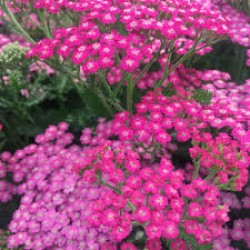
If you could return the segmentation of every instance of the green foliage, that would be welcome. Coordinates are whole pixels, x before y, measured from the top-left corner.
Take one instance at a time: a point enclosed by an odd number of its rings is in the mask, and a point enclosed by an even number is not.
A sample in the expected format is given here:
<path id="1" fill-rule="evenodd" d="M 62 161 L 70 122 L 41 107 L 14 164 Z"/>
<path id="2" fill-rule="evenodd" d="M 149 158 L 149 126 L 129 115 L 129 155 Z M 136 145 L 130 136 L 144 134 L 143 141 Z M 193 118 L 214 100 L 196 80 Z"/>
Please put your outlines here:
<path id="1" fill-rule="evenodd" d="M 61 121 L 67 121 L 71 123 L 73 131 L 79 131 L 85 126 L 92 124 L 97 116 L 106 116 L 106 111 L 97 96 L 90 91 L 85 91 L 81 97 L 76 89 L 72 79 L 68 75 L 60 74 L 47 75 L 45 71 L 39 72 L 30 72 L 29 67 L 33 61 L 25 59 L 25 48 L 21 48 L 18 43 L 11 43 L 4 47 L 0 56 L 0 123 L 3 124 L 3 128 L 0 132 L 0 150 L 14 150 L 22 147 L 33 141 L 33 138 L 44 130 L 48 125 L 58 123 Z"/>
<path id="2" fill-rule="evenodd" d="M 198 90 L 193 90 L 193 92 L 192 99 L 196 100 L 198 102 L 203 105 L 209 105 L 211 102 L 212 96 L 212 92 L 206 90 L 200 89 L 196 89 Z"/>
<path id="3" fill-rule="evenodd" d="M 122 35 L 128 36 L 128 31 L 126 29 L 125 24 L 124 24 L 121 22 L 117 21 L 114 25 L 116 26 L 114 26 L 117 31 Z"/>
<path id="4" fill-rule="evenodd" d="M 192 62 L 192 63 L 187 66 L 194 67 L 201 70 L 208 69 L 214 69 L 229 73 L 233 81 L 239 84 L 244 82 L 250 78 L 250 67 L 247 67 L 245 63 L 246 61 L 246 52 L 247 48 L 231 42 L 229 41 L 222 41 L 217 44 L 213 46 L 213 51 L 201 57 L 197 55 Z"/>
<path id="5" fill-rule="evenodd" d="M 167 87 L 163 89 L 162 93 L 166 96 L 169 97 L 175 94 L 176 94 L 176 90 L 171 83 L 168 83 Z"/>
<path id="6" fill-rule="evenodd" d="M 2 52 L 0 56 L 0 63 L 5 65 L 6 66 L 10 67 L 8 68 L 13 68 L 19 64 L 24 57 L 27 49 L 21 47 L 18 42 L 13 42 L 15 43 L 10 43 L 5 46 L 2 48 Z"/>
<path id="7" fill-rule="evenodd" d="M 188 234 L 182 229 L 180 231 L 180 237 L 186 242 L 188 246 L 191 246 L 192 250 L 212 250 L 214 245 L 210 244 L 199 245 L 195 239 L 192 235 Z"/>

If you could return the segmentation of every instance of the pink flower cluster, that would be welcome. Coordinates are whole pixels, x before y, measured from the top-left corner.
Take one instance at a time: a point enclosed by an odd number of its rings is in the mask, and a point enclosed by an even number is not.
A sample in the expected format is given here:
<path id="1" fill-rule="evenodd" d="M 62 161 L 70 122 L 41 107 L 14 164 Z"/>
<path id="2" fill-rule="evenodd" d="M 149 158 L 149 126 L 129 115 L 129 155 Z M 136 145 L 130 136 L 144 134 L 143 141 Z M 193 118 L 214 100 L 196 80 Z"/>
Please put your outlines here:
<path id="1" fill-rule="evenodd" d="M 117 65 L 123 70 L 129 73 L 134 73 L 141 65 L 154 57 L 155 52 L 166 53 L 171 41 L 178 39 L 184 39 L 186 44 L 186 49 L 192 45 L 188 42 L 197 37 L 201 37 L 200 46 L 211 40 L 221 36 L 227 35 L 229 31 L 228 25 L 228 19 L 223 17 L 219 11 L 213 11 L 202 8 L 201 4 L 185 0 L 173 1 L 137 1 L 136 3 L 132 1 L 99 1 L 95 0 L 89 1 L 36 1 L 35 8 L 45 8 L 48 12 L 57 13 L 60 8 L 68 9 L 73 12 L 81 15 L 80 21 L 75 26 L 68 28 L 61 27 L 54 30 L 53 38 L 40 40 L 27 54 L 29 56 L 37 56 L 41 59 L 46 59 L 58 55 L 64 58 L 70 58 L 74 64 L 80 65 L 85 74 L 95 73 L 99 70 L 105 70 Z M 182 51 L 182 44 L 175 43 L 175 46 Z"/>
<path id="2" fill-rule="evenodd" d="M 240 146 L 236 140 L 232 140 L 229 135 L 225 133 L 221 133 L 213 140 L 211 133 L 203 133 L 199 136 L 193 138 L 194 142 L 199 144 L 189 149 L 191 158 L 199 161 L 201 166 L 207 168 L 217 168 L 217 172 L 215 169 L 216 179 L 214 180 L 222 184 L 227 184 L 229 188 L 235 189 L 239 191 L 244 187 L 248 180 L 248 175 L 249 157 L 247 152 L 243 150 L 237 150 Z"/>
<path id="3" fill-rule="evenodd" d="M 3 179 L 4 180 L 0 180 L 0 201 L 4 203 L 10 201 L 12 198 L 17 192 L 15 185 L 14 185 Z M 1 161 L 0 163 L 0 174 L 1 178 L 5 178 L 7 173 L 6 172 L 4 164 Z"/>
<path id="4" fill-rule="evenodd" d="M 99 146 L 90 150 L 79 167 L 83 172 L 83 180 L 93 182 L 100 180 L 100 183 L 106 186 L 112 187 L 109 192 L 103 193 L 92 207 L 93 211 L 88 220 L 91 225 L 97 228 L 104 227 L 109 231 L 110 237 L 113 241 L 119 242 L 127 237 L 131 232 L 133 223 L 138 223 L 144 227 L 148 240 L 158 240 L 162 237 L 168 240 L 178 238 L 180 227 L 184 229 L 189 234 L 194 235 L 199 244 L 210 243 L 214 237 L 220 236 L 223 231 L 221 226 L 230 219 L 227 216 L 228 209 L 227 206 L 219 206 L 218 200 L 219 192 L 216 187 L 209 184 L 205 181 L 201 179 L 194 180 L 189 184 L 185 184 L 185 178 L 182 170 L 175 170 L 170 160 L 162 157 L 160 164 L 150 165 L 147 161 L 141 166 L 138 156 L 135 152 L 115 148 L 114 150 L 109 149 L 106 144 L 103 148 Z M 202 219 L 201 224 L 196 219 Z"/>
<path id="5" fill-rule="evenodd" d="M 5 165 L 7 171 L 13 174 L 13 179 L 17 184 L 17 191 L 22 197 L 20 207 L 15 212 L 8 229 L 13 233 L 8 239 L 8 247 L 12 249 L 22 245 L 26 249 L 34 249 L 38 250 L 49 249 L 63 249 L 68 250 L 79 249 L 99 250 L 99 246 L 108 240 L 107 235 L 105 231 L 100 228 L 96 229 L 88 225 L 86 219 L 91 213 L 89 204 L 96 201 L 105 189 L 97 186 L 84 183 L 76 173 L 72 173 L 71 167 L 76 163 L 80 161 L 85 154 L 83 149 L 75 145 L 70 145 L 74 136 L 66 131 L 68 126 L 66 123 L 62 123 L 57 126 L 51 126 L 46 130 L 45 134 L 37 136 L 36 140 L 37 144 L 32 144 L 21 150 L 16 151 L 12 156 L 6 152 L 1 154 L 2 165 Z M 1 192 L 1 200 L 4 199 L 5 194 Z"/>
<path id="6" fill-rule="evenodd" d="M 241 201 L 238 198 L 236 194 L 228 192 L 220 192 L 220 199 L 222 204 L 225 204 L 229 206 L 229 208 L 236 209 L 241 209 L 242 207 Z"/>
<path id="7" fill-rule="evenodd" d="M 232 41 L 233 42 L 237 43 L 249 49 L 250 47 L 250 18 L 247 14 L 242 11 L 240 11 L 235 8 L 231 5 L 229 4 L 227 0 L 212 0 L 213 4 L 212 5 L 213 9 L 221 11 L 221 14 L 226 17 L 230 18 L 231 23 L 230 28 L 230 37 Z M 246 63 L 248 67 L 250 64 L 249 59 L 248 59 Z M 249 52 L 248 51 L 247 55 L 250 59 Z"/>
<path id="8" fill-rule="evenodd" d="M 250 207 L 250 188 L 249 186 L 244 189 L 244 196 L 240 199 L 234 194 L 233 193 L 221 192 L 220 195 L 221 202 L 222 204 L 226 204 L 230 207 L 234 209 L 239 209 L 237 210 L 244 209 L 249 209 Z"/>
<path id="9" fill-rule="evenodd" d="M 224 250 L 222 249 L 231 250 L 238 250 L 238 248 L 235 248 L 230 245 L 231 241 L 230 236 L 230 232 L 228 228 L 225 228 L 224 231 L 223 235 L 217 239 L 214 240 L 213 245 L 213 250 Z"/>
<path id="10" fill-rule="evenodd" d="M 240 241 L 245 241 L 245 245 L 249 247 L 249 220 L 248 211 L 250 207 L 250 190 L 249 186 L 243 190 L 245 191 L 237 194 L 230 192 L 224 192 L 220 191 L 219 200 L 220 198 L 220 204 L 227 205 L 230 209 L 231 213 L 229 226 L 233 224 L 232 228 L 227 225 L 223 228 L 223 234 L 217 238 L 213 239 L 213 250 L 221 250 L 225 249 L 230 250 L 239 250 L 239 248 L 234 247 L 230 246 L 232 242 Z M 190 181 L 191 181 L 194 168 L 189 163 L 187 167 L 186 165 L 185 177 L 189 179 L 188 175 L 191 175 Z M 245 213 L 246 218 L 242 219 L 237 219 L 238 217 L 242 218 Z M 241 198 L 238 197 L 243 195 L 243 197 Z"/>
<path id="11" fill-rule="evenodd" d="M 84 129 L 81 138 L 83 144 L 94 146 L 105 142 L 102 153 L 99 146 L 88 154 L 95 157 L 82 160 L 84 164 L 79 167 L 84 169 L 83 177 L 90 181 L 95 181 L 96 173 L 103 178 L 107 184 L 112 186 L 115 190 L 111 190 L 108 196 L 120 202 L 111 202 L 107 196 L 101 197 L 97 206 L 92 207 L 96 211 L 95 216 L 89 219 L 93 226 L 107 226 L 104 218 L 111 217 L 108 224 L 112 225 L 110 232 L 112 238 L 117 241 L 127 237 L 131 229 L 131 225 L 128 221 L 136 221 L 144 225 L 147 237 L 152 240 L 162 236 L 168 239 L 178 238 L 178 230 L 175 223 L 180 222 L 185 209 L 187 213 L 183 223 L 186 232 L 194 235 L 200 244 L 212 241 L 211 234 L 217 237 L 223 233 L 221 225 L 228 220 L 227 214 L 228 206 L 219 207 L 217 199 L 220 195 L 215 185 L 219 185 L 223 190 L 224 184 L 228 184 L 228 188 L 233 188 L 241 190 L 248 180 L 249 149 L 245 149 L 235 131 L 235 127 L 242 125 L 247 121 L 238 115 L 241 110 L 244 115 L 244 107 L 238 106 L 237 111 L 233 107 L 229 113 L 216 109 L 214 103 L 206 107 L 205 113 L 199 104 L 188 98 L 189 93 L 178 87 L 178 94 L 168 97 L 164 96 L 161 92 L 148 92 L 136 106 L 137 113 L 131 116 L 126 111 L 116 115 L 113 121 L 105 123 L 101 120 L 94 134 L 91 129 Z M 196 142 L 202 143 L 202 148 L 197 145 L 190 149 L 191 158 L 199 157 L 200 171 L 198 175 L 214 183 L 213 185 L 209 184 L 202 179 L 193 180 L 189 185 L 185 183 L 183 171 L 174 170 L 170 159 L 170 152 L 178 149 L 177 141 L 181 142 L 192 139 Z M 140 153 L 142 164 L 133 163 L 133 168 L 126 162 L 131 160 L 129 155 L 123 154 L 123 166 L 120 162 L 120 150 L 125 148 L 129 153 L 133 149 Z M 224 118 L 233 118 L 234 126 L 228 122 L 222 125 L 218 122 L 213 122 L 208 118 L 209 112 Z M 203 79 L 229 79 L 226 74 L 216 71 L 207 71 Z M 172 208 L 171 198 L 175 199 L 176 195 L 182 198 L 194 199 L 183 211 L 184 201 L 178 201 L 177 207 Z M 169 236 L 164 230 L 168 227 L 163 223 L 165 207 L 175 212 L 165 212 L 165 220 L 172 226 Z M 203 130 L 215 129 L 219 131 L 225 127 L 230 129 L 226 132 L 221 132 L 215 136 L 212 131 L 204 133 Z M 160 221 L 164 226 L 163 232 L 161 226 L 157 225 L 156 214 L 151 215 L 156 211 L 161 213 Z M 120 141 L 104 142 L 109 138 L 117 136 Z M 120 208 L 122 202 L 124 210 L 122 215 L 115 212 Z M 148 161 L 154 162 L 160 158 L 161 164 L 149 165 Z M 212 175 L 208 176 L 204 169 L 213 168 Z M 188 134 L 188 138 L 178 136 L 183 130 Z M 200 218 L 206 219 L 201 224 L 195 219 Z M 196 201 L 197 196 L 203 196 L 204 200 Z M 120 234 L 115 230 L 123 224 L 124 228 L 119 230 Z M 114 163 L 106 163 L 107 159 L 114 159 Z M 167 165 L 162 170 L 162 161 Z M 218 205 L 217 210 L 213 207 L 216 203 Z M 225 109 L 226 103 L 221 103 Z M 109 214 L 102 214 L 103 210 Z M 108 155 L 103 158 L 101 154 Z M 125 173 L 130 173 L 127 178 Z M 209 207 L 211 201 L 213 206 Z M 133 156 L 137 159 L 138 155 Z"/>
<path id="12" fill-rule="evenodd" d="M 246 218 L 248 219 L 243 219 L 235 220 L 234 222 L 233 229 L 230 231 L 230 235 L 232 239 L 237 241 L 242 240 L 244 240 L 247 244 L 248 248 L 250 248 L 250 218 Z"/>
<path id="13" fill-rule="evenodd" d="M 187 104 L 192 106 L 192 110 L 196 109 L 199 115 L 194 117 L 199 119 L 201 123 L 200 126 L 207 126 L 222 130 L 228 126 L 230 137 L 239 141 L 241 148 L 249 152 L 250 140 L 249 134 L 250 114 L 249 97 L 248 93 L 250 84 L 248 79 L 243 85 L 238 85 L 230 80 L 230 76 L 226 73 L 215 70 L 209 70 L 201 71 L 191 68 L 187 69 L 181 64 L 174 72 L 173 71 L 163 84 L 166 88 L 170 82 L 174 87 L 169 90 L 176 90 L 181 95 L 186 96 L 191 94 L 183 90 L 183 87 L 188 88 L 190 90 L 200 88 L 213 92 L 213 96 L 211 105 L 200 107 L 197 103 Z M 148 73 L 139 81 L 137 86 L 142 89 L 152 88 L 154 86 L 154 82 L 158 81 L 163 77 L 163 72 L 161 69 L 158 71 Z M 162 57 L 159 61 L 163 68 L 166 64 L 166 58 Z M 176 105 L 178 105 L 179 100 L 176 99 Z M 182 99 L 181 103 L 186 101 Z M 187 112 L 184 109 L 183 112 Z"/>
<path id="14" fill-rule="evenodd" d="M 249 226 L 250 224 L 250 220 L 249 216 L 248 211 L 250 207 L 250 190 L 249 186 L 244 189 L 244 193 L 240 193 L 244 195 L 241 199 L 236 196 L 235 194 L 222 192 L 221 191 L 220 198 L 223 204 L 226 204 L 232 208 L 237 214 L 241 219 L 235 219 L 233 222 L 232 228 L 226 227 L 224 230 L 224 235 L 223 235 L 214 241 L 214 245 L 213 245 L 215 250 L 226 249 L 237 249 L 235 248 L 229 248 L 229 245 L 231 241 L 244 241 L 247 247 L 250 248 L 250 235 L 249 237 L 250 230 Z M 244 214 L 248 217 L 243 218 Z M 246 212 L 243 211 L 245 210 Z"/>

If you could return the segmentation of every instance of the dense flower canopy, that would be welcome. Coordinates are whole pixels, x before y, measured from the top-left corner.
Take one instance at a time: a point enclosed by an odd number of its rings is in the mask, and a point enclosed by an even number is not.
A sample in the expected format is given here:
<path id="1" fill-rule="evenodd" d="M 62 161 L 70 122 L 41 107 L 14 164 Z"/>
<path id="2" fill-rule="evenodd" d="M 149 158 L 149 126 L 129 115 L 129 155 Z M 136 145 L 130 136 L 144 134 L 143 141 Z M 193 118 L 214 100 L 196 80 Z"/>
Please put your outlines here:
<path id="1" fill-rule="evenodd" d="M 250 19 L 246 14 L 235 9 L 224 0 L 124 0 L 36 0 L 14 0 L 3 4 L 0 27 L 4 28 L 6 23 L 12 22 L 21 36 L 0 34 L 0 61 L 7 63 L 17 54 L 17 66 L 21 64 L 24 57 L 32 62 L 27 68 L 28 79 L 32 80 L 38 76 L 51 92 L 47 100 L 49 104 L 54 103 L 65 111 L 68 103 L 77 100 L 72 109 L 67 107 L 73 114 L 76 105 L 94 112 L 87 100 L 97 95 L 95 107 L 108 108 L 108 115 L 83 117 L 94 126 L 71 131 L 68 123 L 62 122 L 57 125 L 50 125 L 45 131 L 34 138 L 34 142 L 13 152 L 0 152 L 0 202 L 8 202 L 16 195 L 21 196 L 20 206 L 14 213 L 8 228 L 11 233 L 8 239 L 8 248 L 13 249 L 20 247 L 29 250 L 134 250 L 138 249 L 157 250 L 165 249 L 167 245 L 173 250 L 186 250 L 204 248 L 235 250 L 230 245 L 230 240 L 245 240 L 249 247 L 249 219 L 236 220 L 228 226 L 231 209 L 250 209 L 249 188 L 243 188 L 248 184 L 250 153 L 250 79 L 239 85 L 232 81 L 228 73 L 212 69 L 199 70 L 190 65 L 190 60 L 211 52 L 215 43 L 226 39 L 245 47 L 246 55 L 250 58 Z M 15 87 L 20 95 L 29 101 L 30 94 L 28 89 L 19 88 L 20 77 L 11 82 L 12 70 L 1 77 L 3 87 Z M 51 75 L 55 76 L 55 90 L 46 83 Z M 240 198 L 231 191 L 237 191 L 245 195 Z M 37 99 L 26 104 L 33 108 Z M 51 101 L 56 95 L 60 96 L 56 102 Z M 70 113 L 66 120 L 74 121 Z M 93 125 L 93 117 L 100 119 Z M 27 113 L 19 112 L 25 117 Z M 30 122 L 36 124 L 31 117 Z M 17 39 L 19 44 L 12 42 Z"/>
<path id="2" fill-rule="evenodd" d="M 115 66 L 120 66 L 122 70 L 131 73 L 138 69 L 142 64 L 147 62 L 159 53 L 166 54 L 169 48 L 174 44 L 178 52 L 182 54 L 189 50 L 194 49 L 200 50 L 216 40 L 220 39 L 229 34 L 229 20 L 223 17 L 219 11 L 212 11 L 203 7 L 197 2 L 192 2 L 186 1 L 77 1 L 36 1 L 34 8 L 44 8 L 49 12 L 56 14 L 61 10 L 76 13 L 79 17 L 78 26 L 68 27 L 61 27 L 53 31 L 53 38 L 41 40 L 35 46 L 28 54 L 30 56 L 37 56 L 41 59 L 46 59 L 55 55 L 59 55 L 65 58 L 70 58 L 74 64 L 80 64 L 85 74 L 89 74 Z"/>

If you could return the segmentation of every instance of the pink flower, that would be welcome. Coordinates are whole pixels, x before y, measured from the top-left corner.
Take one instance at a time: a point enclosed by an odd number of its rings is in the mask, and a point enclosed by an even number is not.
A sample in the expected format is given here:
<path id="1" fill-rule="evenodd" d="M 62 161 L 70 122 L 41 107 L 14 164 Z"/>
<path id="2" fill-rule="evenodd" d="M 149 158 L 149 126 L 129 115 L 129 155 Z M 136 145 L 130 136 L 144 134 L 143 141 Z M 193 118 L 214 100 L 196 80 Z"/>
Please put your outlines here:
<path id="1" fill-rule="evenodd" d="M 124 242 L 123 244 L 122 242 L 121 249 L 122 250 L 137 250 L 137 249 L 134 244 L 133 244 L 129 242 Z"/>
<path id="2" fill-rule="evenodd" d="M 120 140 L 131 140 L 133 137 L 133 131 L 131 129 L 123 128 L 125 127 L 121 128 L 119 132 L 119 136 Z"/>
<path id="3" fill-rule="evenodd" d="M 198 234 L 199 230 L 200 230 L 198 222 L 194 220 L 185 220 L 184 222 L 184 226 L 185 230 L 188 234 L 192 234 L 194 235 Z"/>
<path id="4" fill-rule="evenodd" d="M 86 51 L 81 50 L 77 49 L 79 50 L 74 51 L 71 58 L 74 64 L 80 64 L 87 59 L 88 55 Z"/>
<path id="5" fill-rule="evenodd" d="M 131 230 L 131 227 L 127 225 L 118 225 L 112 228 L 112 235 L 117 242 L 118 240 L 118 242 L 126 238 L 129 234 Z"/>
<path id="6" fill-rule="evenodd" d="M 96 73 L 99 69 L 100 66 L 99 63 L 93 60 L 89 60 L 85 62 L 82 66 L 82 70 L 83 70 L 85 74 L 89 74 Z"/>
<path id="7" fill-rule="evenodd" d="M 166 217 L 167 219 L 177 223 L 180 223 L 182 217 L 182 213 L 178 211 L 172 210 L 168 210 L 166 214 L 167 215 Z"/>
<path id="8" fill-rule="evenodd" d="M 132 188 L 135 189 L 139 189 L 137 188 L 141 187 L 142 181 L 140 177 L 138 176 L 131 175 L 133 176 L 129 176 L 126 181 L 126 184 Z"/>
<path id="9" fill-rule="evenodd" d="M 112 227 L 117 225 L 119 221 L 118 219 L 119 217 L 117 213 L 110 209 L 108 209 L 104 211 L 102 216 L 103 220 L 102 224 L 103 222 L 103 224 L 108 226 L 112 226 Z"/>
<path id="10" fill-rule="evenodd" d="M 131 73 L 135 71 L 135 68 L 136 70 L 139 66 L 139 63 L 137 59 L 136 58 L 128 57 L 124 57 L 121 61 L 121 65 L 122 69 L 126 71 Z"/>
<path id="11" fill-rule="evenodd" d="M 155 137 L 157 141 L 163 144 L 170 142 L 172 138 L 171 137 L 168 133 L 163 130 L 159 130 L 157 133 L 157 135 Z"/>
<path id="12" fill-rule="evenodd" d="M 228 176 L 228 174 L 224 172 L 220 171 L 219 170 L 218 176 L 220 183 L 223 184 L 227 183 L 229 179 Z"/>
<path id="13" fill-rule="evenodd" d="M 203 211 L 201 206 L 196 202 L 193 202 L 189 204 L 188 210 L 188 214 L 193 217 L 201 217 L 203 215 Z"/>
<path id="14" fill-rule="evenodd" d="M 117 250 L 117 248 L 115 244 L 110 242 L 106 242 L 101 245 L 101 250 Z"/>
<path id="15" fill-rule="evenodd" d="M 171 249 L 174 250 L 178 250 L 182 249 L 180 250 L 185 250 L 187 249 L 185 241 L 184 241 L 181 239 L 175 239 L 175 240 L 171 242 Z"/>
<path id="16" fill-rule="evenodd" d="M 152 196 L 149 199 L 149 203 L 150 205 L 158 210 L 160 210 L 165 209 L 168 204 L 168 199 L 165 197 L 161 195 L 156 194 Z"/>
<path id="17" fill-rule="evenodd" d="M 177 198 L 179 197 L 179 193 L 177 189 L 172 186 L 173 185 L 166 184 L 164 188 L 165 193 L 168 198 L 171 198 L 172 201 L 172 198 Z"/>
<path id="18" fill-rule="evenodd" d="M 193 187 L 192 185 L 183 185 L 180 191 L 182 196 L 192 199 L 196 198 L 197 194 L 197 192 Z"/>
<path id="19" fill-rule="evenodd" d="M 116 22 L 116 18 L 114 14 L 110 13 L 107 13 L 103 15 L 101 19 L 101 21 L 105 24 L 111 24 Z"/>
<path id="20" fill-rule="evenodd" d="M 146 207 L 140 207 L 139 209 L 138 207 L 134 213 L 134 216 L 135 220 L 141 223 L 143 223 L 150 220 L 151 218 L 150 209 Z"/>
<path id="21" fill-rule="evenodd" d="M 147 194 L 153 193 L 153 194 L 158 192 L 158 188 L 156 184 L 155 183 L 151 181 L 146 181 L 148 182 L 144 183 L 143 187 L 143 191 Z"/>
<path id="22" fill-rule="evenodd" d="M 147 240 L 146 244 L 146 248 L 149 250 L 157 250 L 155 249 L 159 250 L 162 250 L 162 247 L 160 239 L 150 239 L 148 240 Z"/>
<path id="23" fill-rule="evenodd" d="M 114 60 L 108 56 L 101 56 L 99 59 L 99 63 L 101 68 L 109 68 L 113 66 L 114 64 Z"/>
<path id="24" fill-rule="evenodd" d="M 174 222 L 170 221 L 165 221 L 161 228 L 162 236 L 167 239 L 176 239 L 178 236 L 179 235 L 178 224 Z"/>
<path id="25" fill-rule="evenodd" d="M 138 172 L 139 171 L 141 166 L 140 167 L 140 162 L 137 160 L 129 160 L 125 162 L 126 169 L 132 173 Z"/>
<path id="26" fill-rule="evenodd" d="M 161 227 L 159 225 L 155 224 L 150 224 L 145 227 L 146 233 L 146 234 L 150 240 L 159 239 L 161 236 Z"/>

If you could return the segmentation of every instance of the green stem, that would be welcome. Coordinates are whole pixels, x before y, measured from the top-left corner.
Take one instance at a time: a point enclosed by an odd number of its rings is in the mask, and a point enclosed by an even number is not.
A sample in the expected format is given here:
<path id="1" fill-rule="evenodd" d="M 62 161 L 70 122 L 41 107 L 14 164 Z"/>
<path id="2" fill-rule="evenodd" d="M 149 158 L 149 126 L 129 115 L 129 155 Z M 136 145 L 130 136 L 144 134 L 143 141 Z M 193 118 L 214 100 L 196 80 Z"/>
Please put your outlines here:
<path id="1" fill-rule="evenodd" d="M 49 21 L 48 24 L 45 18 L 44 11 L 43 13 L 39 11 L 37 13 L 40 20 L 42 24 L 42 26 L 41 27 L 47 37 L 50 38 L 52 37 L 51 32 L 50 26 L 49 25 Z"/>
<path id="2" fill-rule="evenodd" d="M 97 175 L 96 178 L 99 180 L 100 184 L 101 184 L 108 187 L 118 194 L 120 194 L 121 196 L 122 193 L 119 189 L 113 186 L 101 179 L 101 177 Z M 129 207 L 132 211 L 133 212 L 137 211 L 136 210 L 136 209 L 132 202 L 128 199 L 127 203 Z"/>
<path id="3" fill-rule="evenodd" d="M 216 185 L 218 189 L 223 190 L 227 190 L 232 191 L 232 188 L 231 187 L 234 182 L 234 179 L 231 178 L 227 183 L 221 184 L 220 185 L 218 184 Z"/>
<path id="4" fill-rule="evenodd" d="M 133 87 L 137 86 L 136 85 L 141 79 L 144 75 L 150 68 L 152 65 L 156 60 L 155 58 L 153 59 L 148 63 L 147 63 L 143 69 L 140 73 L 135 80 L 133 84 Z"/>
<path id="5" fill-rule="evenodd" d="M 96 175 L 96 179 L 99 180 L 100 184 L 101 184 L 108 187 L 114 191 L 119 194 L 121 194 L 121 193 L 117 188 L 113 186 L 101 179 L 102 178 L 98 175 Z"/>
<path id="6" fill-rule="evenodd" d="M 150 62 L 147 63 L 142 70 L 139 75 L 138 75 L 133 83 L 133 89 L 136 85 L 141 79 L 144 75 L 150 68 L 154 62 L 158 59 L 160 55 L 160 51 L 164 48 L 166 44 L 164 43 L 163 42 L 158 51 L 150 61 Z"/>
<path id="7" fill-rule="evenodd" d="M 34 39 L 24 30 L 16 19 L 12 12 L 10 11 L 8 7 L 4 4 L 4 8 L 6 12 L 6 13 L 10 18 L 11 20 L 15 25 L 21 34 L 29 41 L 34 44 L 35 43 L 36 43 Z"/>
<path id="8" fill-rule="evenodd" d="M 31 18 L 29 12 L 27 15 L 27 10 L 25 10 L 21 9 L 21 11 L 22 15 L 26 17 L 27 21 L 29 21 L 33 23 L 36 27 L 37 28 L 41 31 L 44 32 L 45 36 L 46 34 L 46 33 L 44 29 L 41 25 L 41 24 L 37 22 Z M 26 25 L 25 26 L 26 28 Z"/>
<path id="9" fill-rule="evenodd" d="M 84 88 L 82 88 L 84 85 L 84 83 L 76 74 L 72 73 L 72 70 L 70 70 L 66 67 L 68 66 L 62 67 L 58 62 L 54 62 L 51 60 L 42 61 L 44 60 L 37 60 L 43 62 L 44 62 L 57 71 L 63 73 L 71 79 L 74 84 L 75 88 L 79 95 L 80 96 L 82 97 L 82 94 L 84 90 Z M 81 85 L 74 81 L 77 80 L 81 83 Z"/>
<path id="10" fill-rule="evenodd" d="M 198 39 L 197 39 L 193 46 L 188 50 L 186 54 L 179 59 L 172 67 L 173 68 L 169 69 L 169 65 L 166 65 L 162 79 L 156 84 L 156 88 L 160 88 L 169 75 L 182 63 L 186 60 L 191 56 L 194 54 L 196 46 L 197 46 L 200 40 Z"/>
<path id="11" fill-rule="evenodd" d="M 193 179 L 192 177 L 193 180 L 197 179 L 200 167 L 200 161 L 198 160 L 193 160 L 194 165 L 195 169 L 193 175 Z"/>
<path id="12" fill-rule="evenodd" d="M 121 88 L 123 84 L 127 78 L 127 74 L 124 70 L 123 75 L 123 76 L 120 82 L 119 82 L 114 90 L 114 96 L 116 97 L 118 95 L 119 91 Z"/>
<path id="13" fill-rule="evenodd" d="M 111 117 L 113 117 L 113 113 L 111 108 L 109 104 L 107 102 L 105 97 L 101 91 L 97 86 L 95 89 L 96 93 L 98 96 L 103 105 L 107 111 L 108 115 Z"/>
<path id="14" fill-rule="evenodd" d="M 127 109 L 130 113 L 131 115 L 133 111 L 133 109 L 132 111 L 133 97 L 133 88 L 132 75 L 129 75 L 128 83 L 127 88 Z"/>
<path id="15" fill-rule="evenodd" d="M 128 202 L 127 202 L 129 207 L 132 211 L 133 212 L 137 211 L 136 210 L 135 206 L 133 204 L 129 199 Z"/>
<path id="16" fill-rule="evenodd" d="M 209 175 L 204 179 L 208 182 L 213 179 L 216 175 L 218 171 L 217 171 L 214 169 L 210 168 L 209 171 Z"/>
<path id="17" fill-rule="evenodd" d="M 104 76 L 102 72 L 101 74 L 98 75 L 100 76 L 103 83 L 104 88 L 105 88 L 109 95 L 112 101 L 112 105 L 116 108 L 117 111 L 124 111 L 124 110 L 120 105 L 118 102 L 118 100 L 116 98 L 114 93 L 110 87 L 110 86 L 107 81 L 105 75 Z"/>

